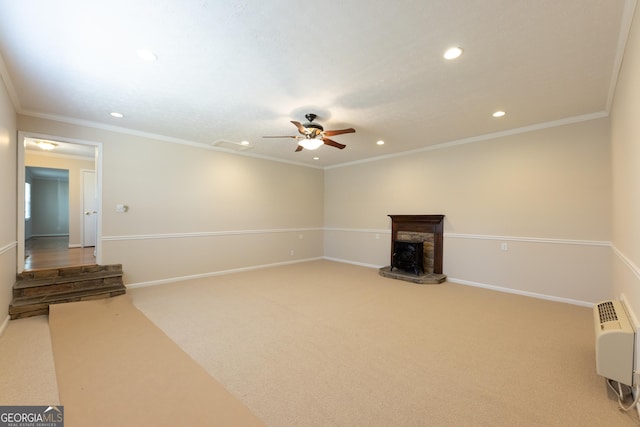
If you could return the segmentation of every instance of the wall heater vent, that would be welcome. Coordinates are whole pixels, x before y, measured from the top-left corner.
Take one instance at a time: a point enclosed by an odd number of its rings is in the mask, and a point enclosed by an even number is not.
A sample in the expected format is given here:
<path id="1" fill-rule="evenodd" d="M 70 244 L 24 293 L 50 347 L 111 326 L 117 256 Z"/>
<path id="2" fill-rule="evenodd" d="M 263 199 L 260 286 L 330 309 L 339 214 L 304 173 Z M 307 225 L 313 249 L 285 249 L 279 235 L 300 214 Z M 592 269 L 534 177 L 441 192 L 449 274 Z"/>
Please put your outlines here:
<path id="1" fill-rule="evenodd" d="M 596 370 L 599 375 L 629 386 L 633 386 L 633 363 L 635 334 L 629 317 L 622 303 L 616 300 L 600 302 L 594 308 L 596 359 Z"/>

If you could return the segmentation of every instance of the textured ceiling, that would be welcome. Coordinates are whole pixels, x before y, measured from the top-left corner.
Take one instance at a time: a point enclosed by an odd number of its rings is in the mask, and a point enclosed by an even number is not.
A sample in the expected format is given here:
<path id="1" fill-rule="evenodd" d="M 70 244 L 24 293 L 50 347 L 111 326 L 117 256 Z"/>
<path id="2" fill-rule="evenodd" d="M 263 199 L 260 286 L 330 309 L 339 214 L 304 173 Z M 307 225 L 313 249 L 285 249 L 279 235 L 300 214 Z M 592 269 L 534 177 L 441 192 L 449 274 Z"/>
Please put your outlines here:
<path id="1" fill-rule="evenodd" d="M 323 167 L 397 153 L 443 143 L 607 112 L 635 0 L 413 0 L 327 0 L 313 4 L 291 0 L 248 1 L 144 0 L 89 1 L 85 0 L 0 0 L 0 54 L 5 65 L 0 70 L 20 113 L 122 128 L 178 141 L 209 145 L 216 141 L 251 142 L 245 153 Z M 344 150 L 328 147 L 295 153 L 294 139 L 262 139 L 264 135 L 296 135 L 296 130 L 289 120 L 304 122 L 304 114 L 314 112 L 325 129 L 355 128 L 357 132 L 332 138 L 348 146 Z M 456 45 L 463 47 L 464 54 L 454 62 L 442 59 L 444 49 Z M 159 55 L 156 62 L 141 62 L 135 52 L 144 47 Z M 498 108 L 508 112 L 501 120 L 490 116 Z M 124 114 L 123 118 L 110 117 L 112 110 Z M 384 146 L 375 145 L 382 138 Z"/>

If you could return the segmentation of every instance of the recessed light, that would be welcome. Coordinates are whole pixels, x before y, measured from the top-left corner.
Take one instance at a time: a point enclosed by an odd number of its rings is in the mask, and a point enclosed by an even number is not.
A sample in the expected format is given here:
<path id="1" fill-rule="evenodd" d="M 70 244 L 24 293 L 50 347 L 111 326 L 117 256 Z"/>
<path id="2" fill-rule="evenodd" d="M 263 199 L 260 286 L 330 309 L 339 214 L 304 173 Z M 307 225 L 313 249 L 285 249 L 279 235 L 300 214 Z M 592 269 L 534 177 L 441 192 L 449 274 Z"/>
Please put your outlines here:
<path id="1" fill-rule="evenodd" d="M 499 110 L 501 111 L 497 111 L 492 114 L 493 117 L 498 118 L 505 116 L 506 112 Z"/>
<path id="2" fill-rule="evenodd" d="M 111 112 L 110 114 L 112 117 L 121 118 L 123 117 L 123 114 L 116 112 Z"/>
<path id="3" fill-rule="evenodd" d="M 244 146 L 248 146 L 250 143 L 248 141 L 244 140 L 239 143 Z"/>
<path id="4" fill-rule="evenodd" d="M 156 54 L 149 50 L 145 49 L 141 49 L 136 51 L 138 57 L 142 60 L 152 62 L 157 60 L 158 58 Z"/>
<path id="5" fill-rule="evenodd" d="M 444 55 L 443 55 L 445 59 L 450 60 L 457 58 L 463 53 L 463 49 L 459 47 L 451 47 L 445 51 Z"/>
<path id="6" fill-rule="evenodd" d="M 376 144 L 380 146 L 385 144 L 386 143 L 382 140 L 378 140 Z"/>
<path id="7" fill-rule="evenodd" d="M 319 160 L 319 157 L 315 156 L 317 157 L 313 157 L 313 160 Z"/>

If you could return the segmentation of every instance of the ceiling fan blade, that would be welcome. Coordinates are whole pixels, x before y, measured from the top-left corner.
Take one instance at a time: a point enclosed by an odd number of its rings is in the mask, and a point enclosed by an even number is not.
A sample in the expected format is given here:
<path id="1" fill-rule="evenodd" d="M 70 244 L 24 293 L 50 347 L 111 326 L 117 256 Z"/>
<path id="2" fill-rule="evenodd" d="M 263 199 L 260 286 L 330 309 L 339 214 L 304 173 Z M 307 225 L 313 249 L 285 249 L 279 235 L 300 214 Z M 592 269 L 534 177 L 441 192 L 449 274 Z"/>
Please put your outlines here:
<path id="1" fill-rule="evenodd" d="M 349 129 L 335 130 L 329 130 L 324 132 L 324 135 L 327 136 L 334 136 L 349 133 L 354 133 L 356 132 L 355 129 L 351 128 L 347 128 Z"/>
<path id="2" fill-rule="evenodd" d="M 296 152 L 302 151 L 303 149 L 304 148 L 300 145 L 298 145 L 295 151 Z"/>
<path id="3" fill-rule="evenodd" d="M 327 138 L 322 138 L 324 144 L 341 149 L 343 149 L 347 146 L 346 145 L 339 143 Z"/>
<path id="4" fill-rule="evenodd" d="M 289 135 L 285 136 L 264 136 L 261 138 L 292 138 L 296 139 L 299 137 L 295 136 L 292 136 Z"/>
<path id="5" fill-rule="evenodd" d="M 295 125 L 300 133 L 304 135 L 308 134 L 308 130 L 300 123 L 296 121 L 291 121 L 291 123 Z"/>

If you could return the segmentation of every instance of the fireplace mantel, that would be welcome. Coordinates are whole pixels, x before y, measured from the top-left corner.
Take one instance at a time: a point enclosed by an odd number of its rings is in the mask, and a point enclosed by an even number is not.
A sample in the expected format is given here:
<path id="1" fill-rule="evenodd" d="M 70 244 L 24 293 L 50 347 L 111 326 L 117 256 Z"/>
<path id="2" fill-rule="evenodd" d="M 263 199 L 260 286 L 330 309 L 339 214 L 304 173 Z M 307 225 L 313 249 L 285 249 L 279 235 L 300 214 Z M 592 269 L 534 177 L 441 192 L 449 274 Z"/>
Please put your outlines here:
<path id="1" fill-rule="evenodd" d="M 398 232 L 402 231 L 422 233 L 432 233 L 434 236 L 434 258 L 433 273 L 442 274 L 443 264 L 443 225 L 444 215 L 388 215 L 392 221 L 391 248 L 391 252 L 393 255 L 393 242 L 397 240 Z"/>

